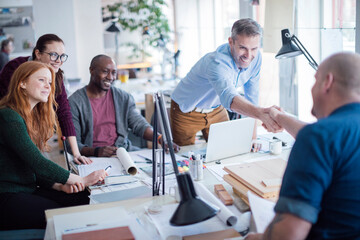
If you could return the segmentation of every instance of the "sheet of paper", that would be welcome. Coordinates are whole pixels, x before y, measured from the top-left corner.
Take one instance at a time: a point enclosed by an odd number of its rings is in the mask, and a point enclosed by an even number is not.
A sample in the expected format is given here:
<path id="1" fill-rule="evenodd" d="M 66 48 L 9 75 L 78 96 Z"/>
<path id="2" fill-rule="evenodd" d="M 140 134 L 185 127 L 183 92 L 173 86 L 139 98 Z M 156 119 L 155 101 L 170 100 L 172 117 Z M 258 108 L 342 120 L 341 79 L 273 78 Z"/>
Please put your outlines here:
<path id="1" fill-rule="evenodd" d="M 145 162 L 145 159 L 152 159 L 152 149 L 144 149 L 139 151 L 133 152 L 144 159 Z M 165 154 L 165 163 L 171 163 L 171 158 L 170 154 Z M 186 160 L 188 158 L 175 154 L 176 160 L 178 161 L 182 160 Z"/>
<path id="2" fill-rule="evenodd" d="M 124 169 L 118 158 L 98 158 L 92 157 L 93 163 L 86 165 L 77 165 L 77 168 L 80 176 L 86 176 L 93 172 L 97 170 L 104 169 L 110 165 L 111 167 L 112 165 L 111 171 L 108 175 L 124 175 Z"/>
<path id="3" fill-rule="evenodd" d="M 139 186 L 137 187 L 131 188 L 123 190 L 114 191 L 100 194 L 92 195 L 90 197 L 91 201 L 95 203 L 102 203 L 118 201 L 130 199 L 134 198 L 138 198 L 151 197 L 152 195 L 152 191 L 149 187 L 145 186 Z"/>
<path id="4" fill-rule="evenodd" d="M 83 231 L 94 230 L 100 225 L 105 224 L 109 224 L 114 223 L 114 219 L 116 219 L 122 216 L 126 219 L 127 214 L 125 210 L 121 207 L 114 207 L 105 209 L 74 213 L 59 215 L 53 217 L 55 229 L 55 235 L 57 240 L 61 240 L 61 235 L 66 232 L 78 231 L 81 230 Z"/>
<path id="5" fill-rule="evenodd" d="M 165 193 L 167 194 L 171 194 L 168 192 L 170 192 L 169 188 L 173 187 L 177 184 L 177 180 L 176 179 L 175 174 L 171 174 L 166 176 L 165 177 Z M 148 186 L 152 188 L 152 178 L 147 178 L 141 181 L 143 182 L 143 183 Z"/>
<path id="6" fill-rule="evenodd" d="M 275 207 L 275 203 L 262 198 L 254 194 L 250 191 L 248 191 L 248 197 L 251 209 L 256 227 L 258 233 L 264 233 L 267 227 L 275 216 L 274 207 Z"/>
<path id="7" fill-rule="evenodd" d="M 144 184 L 140 181 L 136 182 L 127 184 L 116 185 L 104 186 L 99 186 L 95 188 L 91 188 L 91 195 L 101 194 L 104 193 L 116 191 L 123 190 L 125 190 L 137 187 L 144 186 Z M 96 202 L 94 202 L 90 200 L 90 204 L 94 204 Z"/>
<path id="8" fill-rule="evenodd" d="M 205 221 L 198 223 L 186 226 L 171 226 L 169 221 L 171 217 L 178 205 L 179 204 L 171 204 L 162 206 L 162 210 L 159 214 L 153 215 L 149 214 L 154 223 L 158 230 L 162 238 L 165 239 L 169 236 L 173 235 L 178 236 L 184 236 L 205 233 L 212 231 L 216 231 L 223 230 L 229 228 L 219 218 L 215 217 Z"/>
<path id="9" fill-rule="evenodd" d="M 140 223 L 137 219 L 135 215 L 129 214 L 121 207 L 115 207 L 111 208 L 108 208 L 90 211 L 73 213 L 53 216 L 55 229 L 56 239 L 61 240 L 61 234 L 82 232 L 103 229 L 124 226 L 129 226 L 132 233 L 136 239 L 146 239 L 147 235 Z"/>
<path id="10" fill-rule="evenodd" d="M 183 236 L 191 235 L 210 232 L 224 230 L 232 227 L 226 226 L 217 216 L 202 222 L 186 226 L 171 226 L 169 221 L 176 209 L 179 204 L 169 204 L 162 206 L 162 211 L 158 214 L 153 215 L 149 214 L 152 221 L 158 230 L 162 238 L 165 239 L 169 236 L 173 235 L 182 237 Z M 228 209 L 236 214 L 239 220 L 235 226 L 233 227 L 236 231 L 241 232 L 249 228 L 250 222 L 250 213 L 245 213 L 243 214 L 238 211 L 235 206 L 229 206 Z"/>

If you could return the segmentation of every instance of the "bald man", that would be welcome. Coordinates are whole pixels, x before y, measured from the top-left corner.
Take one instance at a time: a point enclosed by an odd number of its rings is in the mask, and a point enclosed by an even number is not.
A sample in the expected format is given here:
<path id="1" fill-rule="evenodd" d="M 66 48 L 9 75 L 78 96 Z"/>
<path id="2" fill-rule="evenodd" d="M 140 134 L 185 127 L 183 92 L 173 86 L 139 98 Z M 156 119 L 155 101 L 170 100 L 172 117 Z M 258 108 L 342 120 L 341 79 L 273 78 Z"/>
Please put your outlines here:
<path id="1" fill-rule="evenodd" d="M 124 147 L 128 152 L 140 149 L 133 146 L 128 137 L 128 129 L 131 129 L 134 134 L 147 140 L 152 142 L 153 132 L 152 128 L 136 109 L 134 100 L 132 96 L 126 92 L 118 88 L 113 87 L 112 84 L 116 79 L 117 75 L 117 71 L 115 63 L 111 58 L 105 55 L 97 55 L 92 59 L 89 70 L 91 75 L 89 84 L 83 88 L 78 90 L 70 96 L 69 100 L 79 148 L 81 154 L 85 156 L 108 157 L 115 154 L 118 147 Z M 174 150 L 178 152 L 178 146 L 174 143 Z"/>
<path id="2" fill-rule="evenodd" d="M 315 123 L 306 125 L 274 109 L 271 114 L 277 122 L 286 129 L 290 127 L 295 127 L 296 141 L 292 149 L 282 183 L 279 199 L 275 207 L 276 216 L 270 224 L 264 234 L 249 235 L 247 239 L 360 239 L 360 89 L 360 55 L 351 53 L 339 53 L 328 58 L 321 64 L 315 75 L 316 81 L 312 89 L 313 105 L 312 114 L 319 120 Z"/>

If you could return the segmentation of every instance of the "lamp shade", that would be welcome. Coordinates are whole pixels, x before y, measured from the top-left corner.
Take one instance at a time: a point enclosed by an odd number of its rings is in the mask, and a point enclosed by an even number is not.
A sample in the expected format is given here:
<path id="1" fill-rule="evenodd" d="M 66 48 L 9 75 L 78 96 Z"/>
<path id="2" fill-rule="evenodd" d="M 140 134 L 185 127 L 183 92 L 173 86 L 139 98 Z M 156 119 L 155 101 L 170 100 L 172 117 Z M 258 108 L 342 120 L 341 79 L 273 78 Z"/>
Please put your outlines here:
<path id="1" fill-rule="evenodd" d="M 106 29 L 106 31 L 111 32 L 120 32 L 120 29 L 116 26 L 116 22 L 112 22 L 110 26 Z"/>
<path id="2" fill-rule="evenodd" d="M 170 220 L 170 224 L 176 226 L 182 226 L 197 223 L 211 218 L 218 213 L 219 209 L 215 208 L 204 201 L 198 197 L 195 191 L 193 183 L 190 174 L 187 173 L 177 174 L 177 179 L 180 197 L 182 198 L 178 206 Z"/>
<path id="3" fill-rule="evenodd" d="M 275 57 L 277 59 L 281 59 L 294 57 L 302 54 L 301 50 L 293 43 L 292 38 L 290 34 L 289 29 L 284 29 L 281 31 L 282 37 L 282 46 L 281 48 Z"/>

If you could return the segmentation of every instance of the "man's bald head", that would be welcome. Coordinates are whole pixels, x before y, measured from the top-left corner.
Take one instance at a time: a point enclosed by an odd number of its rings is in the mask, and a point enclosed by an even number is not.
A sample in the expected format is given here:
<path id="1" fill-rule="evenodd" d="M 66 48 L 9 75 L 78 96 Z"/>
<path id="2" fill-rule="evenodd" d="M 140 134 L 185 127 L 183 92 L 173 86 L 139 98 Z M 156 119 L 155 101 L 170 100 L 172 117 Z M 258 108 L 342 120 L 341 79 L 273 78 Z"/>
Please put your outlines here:
<path id="1" fill-rule="evenodd" d="M 117 71 L 115 63 L 113 59 L 106 55 L 96 55 L 92 60 L 89 68 L 90 72 L 90 81 L 88 87 L 88 91 L 92 91 L 94 93 L 99 93 L 103 94 L 103 93 L 108 91 L 111 87 L 111 86 L 116 79 L 117 77 Z"/>
<path id="2" fill-rule="evenodd" d="M 101 62 L 102 61 L 106 59 L 112 59 L 109 56 L 102 54 L 95 56 L 92 60 L 90 64 L 90 70 L 96 68 Z"/>
<path id="3" fill-rule="evenodd" d="M 338 88 L 340 94 L 346 96 L 352 93 L 360 95 L 360 55 L 358 54 L 347 52 L 338 53 L 333 55 L 328 58 L 320 65 L 319 70 L 326 74 L 331 72 L 334 77 L 334 83 Z"/>

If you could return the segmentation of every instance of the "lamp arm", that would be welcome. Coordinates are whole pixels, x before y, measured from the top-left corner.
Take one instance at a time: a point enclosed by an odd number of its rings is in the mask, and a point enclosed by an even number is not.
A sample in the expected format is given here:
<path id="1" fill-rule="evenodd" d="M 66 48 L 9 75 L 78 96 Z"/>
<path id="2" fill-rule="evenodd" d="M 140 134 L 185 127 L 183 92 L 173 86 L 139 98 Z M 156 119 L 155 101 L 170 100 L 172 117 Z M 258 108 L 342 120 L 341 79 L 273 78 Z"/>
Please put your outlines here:
<path id="1" fill-rule="evenodd" d="M 176 159 L 173 146 L 172 137 L 170 130 L 170 125 L 168 119 L 168 117 L 166 111 L 165 103 L 164 101 L 162 92 L 160 92 L 155 94 L 155 103 L 158 108 L 158 114 L 160 118 L 160 125 L 163 132 L 163 140 L 165 144 L 167 144 L 169 149 L 175 174 L 177 176 L 179 173 L 178 167 L 176 161 Z"/>
<path id="2" fill-rule="evenodd" d="M 300 41 L 294 34 L 291 37 L 291 39 L 304 55 L 308 61 L 310 65 L 314 68 L 314 69 L 316 72 L 318 68 L 318 64 L 316 62 Z"/>

